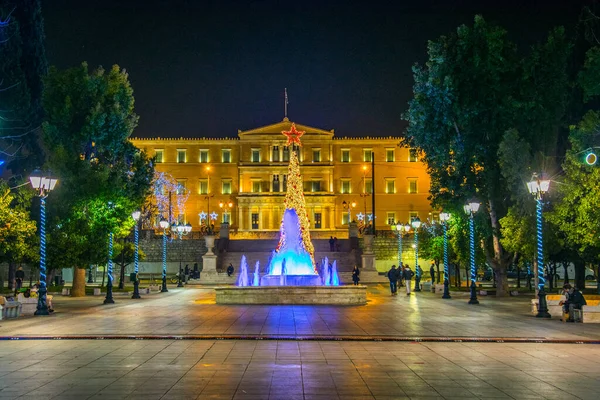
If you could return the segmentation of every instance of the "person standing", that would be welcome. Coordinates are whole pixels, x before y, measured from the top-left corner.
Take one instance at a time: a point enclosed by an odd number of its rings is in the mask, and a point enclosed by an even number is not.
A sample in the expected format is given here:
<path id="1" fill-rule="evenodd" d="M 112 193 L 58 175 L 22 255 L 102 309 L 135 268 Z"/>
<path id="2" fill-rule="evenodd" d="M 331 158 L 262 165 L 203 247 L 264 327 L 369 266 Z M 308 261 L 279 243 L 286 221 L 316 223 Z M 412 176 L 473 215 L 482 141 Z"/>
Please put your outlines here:
<path id="1" fill-rule="evenodd" d="M 22 267 L 19 267 L 15 274 L 15 276 L 16 286 L 15 291 L 19 291 L 22 287 L 23 281 L 25 276 Z"/>
<path id="2" fill-rule="evenodd" d="M 360 271 L 356 264 L 352 271 L 352 279 L 354 283 L 354 285 L 358 285 L 359 280 L 360 282 L 359 274 L 360 276 Z"/>
<path id="3" fill-rule="evenodd" d="M 230 263 L 228 267 L 227 268 L 227 274 L 230 278 L 234 272 L 234 268 L 232 264 Z"/>
<path id="4" fill-rule="evenodd" d="M 334 237 L 334 248 L 336 252 L 339 252 L 340 250 L 340 245 L 339 245 L 337 237 Z"/>
<path id="5" fill-rule="evenodd" d="M 330 248 L 330 252 L 333 252 L 334 251 L 334 247 L 335 241 L 333 237 L 334 236 L 330 236 L 329 243 Z"/>
<path id="6" fill-rule="evenodd" d="M 435 270 L 435 266 L 434 262 L 432 262 L 430 268 L 430 270 L 431 282 L 433 286 L 435 283 L 435 275 L 436 271 Z"/>
<path id="7" fill-rule="evenodd" d="M 397 288 L 398 272 L 395 265 L 392 265 L 391 269 L 389 270 L 387 275 L 390 282 L 391 296 L 397 295 Z"/>
<path id="8" fill-rule="evenodd" d="M 414 275 L 414 273 L 406 263 L 403 273 L 403 275 L 405 282 L 407 296 L 410 296 L 411 292 L 411 282 L 412 278 Z"/>
<path id="9" fill-rule="evenodd" d="M 187 263 L 184 269 L 184 283 L 188 284 L 187 283 L 189 278 L 190 270 L 189 266 Z"/>

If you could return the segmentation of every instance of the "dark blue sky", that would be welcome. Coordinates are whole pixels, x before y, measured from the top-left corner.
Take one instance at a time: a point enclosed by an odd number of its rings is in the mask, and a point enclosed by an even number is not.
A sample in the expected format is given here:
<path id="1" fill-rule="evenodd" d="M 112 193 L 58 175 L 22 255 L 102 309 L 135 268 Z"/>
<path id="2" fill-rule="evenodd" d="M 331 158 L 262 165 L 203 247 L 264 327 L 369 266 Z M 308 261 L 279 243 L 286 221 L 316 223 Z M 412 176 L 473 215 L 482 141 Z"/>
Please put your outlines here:
<path id="1" fill-rule="evenodd" d="M 92 66 L 118 64 L 128 70 L 133 87 L 140 121 L 136 136 L 235 136 L 238 128 L 243 130 L 280 121 L 283 117 L 283 90 L 287 86 L 289 95 L 289 116 L 291 120 L 326 129 L 335 129 L 338 136 L 363 136 L 398 135 L 402 129 L 401 113 L 406 109 L 412 88 L 411 66 L 415 62 L 424 62 L 426 55 L 426 42 L 456 29 L 459 24 L 472 22 L 474 14 L 481 13 L 486 19 L 503 25 L 522 47 L 541 39 L 553 25 L 574 26 L 583 1 L 575 0 L 518 1 L 514 0 L 432 0 L 383 2 L 333 1 L 267 1 L 251 2 L 152 0 L 53 0 L 43 2 L 49 62 L 60 67 L 74 66 L 85 60 Z"/>

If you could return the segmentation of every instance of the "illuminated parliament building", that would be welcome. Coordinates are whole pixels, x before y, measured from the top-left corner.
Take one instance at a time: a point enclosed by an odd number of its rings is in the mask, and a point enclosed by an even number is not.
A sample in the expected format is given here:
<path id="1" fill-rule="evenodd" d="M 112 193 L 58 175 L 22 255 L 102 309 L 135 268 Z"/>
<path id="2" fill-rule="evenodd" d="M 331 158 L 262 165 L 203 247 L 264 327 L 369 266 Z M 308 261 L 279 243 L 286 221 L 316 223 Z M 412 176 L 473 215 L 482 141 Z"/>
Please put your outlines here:
<path id="1" fill-rule="evenodd" d="M 367 137 L 347 138 L 336 137 L 334 131 L 315 128 L 298 123 L 296 129 L 304 132 L 301 138 L 302 146 L 293 149 L 285 146 L 287 137 L 281 133 L 292 129 L 292 122 L 285 117 L 282 122 L 258 128 L 238 132 L 237 138 L 134 138 L 131 142 L 155 159 L 156 171 L 169 173 L 189 193 L 184 212 L 179 218 L 192 224 L 194 231 L 198 229 L 201 213 L 218 213 L 215 226 L 229 221 L 232 238 L 257 238 L 273 236 L 279 229 L 283 213 L 290 151 L 297 150 L 303 175 L 305 199 L 313 237 L 347 237 L 349 220 L 360 224 L 371 220 L 373 193 L 375 197 L 375 222 L 377 230 L 389 230 L 394 221 L 407 222 L 418 215 L 422 221 L 434 217 L 428 198 L 430 180 L 424 164 L 418 160 L 417 154 L 409 148 L 399 147 L 398 137 Z M 372 165 L 376 173 L 372 179 Z"/>

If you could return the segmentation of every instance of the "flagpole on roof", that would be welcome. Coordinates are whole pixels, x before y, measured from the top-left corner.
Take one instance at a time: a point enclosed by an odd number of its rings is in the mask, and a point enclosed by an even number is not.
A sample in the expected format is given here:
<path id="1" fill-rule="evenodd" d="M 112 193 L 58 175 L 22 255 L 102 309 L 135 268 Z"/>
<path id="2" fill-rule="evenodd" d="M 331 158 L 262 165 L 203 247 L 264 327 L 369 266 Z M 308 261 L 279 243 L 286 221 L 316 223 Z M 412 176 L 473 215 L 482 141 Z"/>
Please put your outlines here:
<path id="1" fill-rule="evenodd" d="M 288 101 L 287 88 L 285 88 L 284 91 L 285 94 L 284 99 L 284 117 L 287 118 L 287 109 Z"/>

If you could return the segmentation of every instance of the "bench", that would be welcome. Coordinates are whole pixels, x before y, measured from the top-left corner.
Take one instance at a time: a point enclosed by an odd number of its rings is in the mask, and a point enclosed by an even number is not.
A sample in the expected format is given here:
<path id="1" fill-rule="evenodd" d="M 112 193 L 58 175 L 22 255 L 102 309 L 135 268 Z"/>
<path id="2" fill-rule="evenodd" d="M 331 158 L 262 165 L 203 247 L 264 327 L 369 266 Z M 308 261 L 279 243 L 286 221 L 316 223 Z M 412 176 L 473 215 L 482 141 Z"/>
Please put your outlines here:
<path id="1" fill-rule="evenodd" d="M 0 305 L 0 309 L 1 311 L 0 315 L 0 319 L 4 319 L 15 318 L 19 317 L 21 315 L 21 311 L 22 305 L 17 301 L 5 301 L 3 305 Z"/>
<path id="2" fill-rule="evenodd" d="M 581 310 L 582 314 L 581 318 L 583 323 L 600 323 L 600 295 L 584 295 L 587 305 L 584 305 Z M 549 313 L 554 316 L 563 315 L 563 308 L 559 303 L 567 298 L 562 295 L 547 295 L 546 298 Z M 532 310 L 532 314 L 536 315 L 538 311 L 538 299 L 536 298 L 531 300 Z"/>

